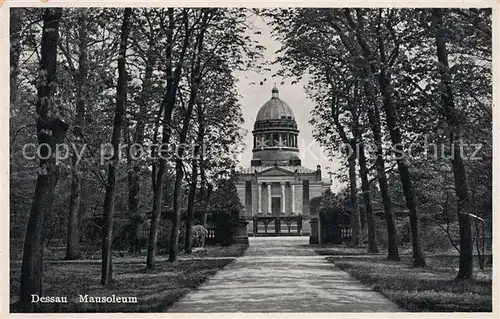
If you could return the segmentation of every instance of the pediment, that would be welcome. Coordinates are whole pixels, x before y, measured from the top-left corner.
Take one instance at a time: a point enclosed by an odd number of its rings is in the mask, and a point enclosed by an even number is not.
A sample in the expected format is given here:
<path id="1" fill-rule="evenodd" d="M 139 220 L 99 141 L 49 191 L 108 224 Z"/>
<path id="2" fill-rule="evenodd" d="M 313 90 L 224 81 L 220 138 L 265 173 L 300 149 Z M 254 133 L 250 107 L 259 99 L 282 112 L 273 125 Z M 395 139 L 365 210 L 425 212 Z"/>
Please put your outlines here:
<path id="1" fill-rule="evenodd" d="M 271 167 L 273 168 L 269 168 L 258 173 L 258 175 L 263 176 L 293 176 L 295 172 L 291 172 L 285 169 L 278 167 Z"/>

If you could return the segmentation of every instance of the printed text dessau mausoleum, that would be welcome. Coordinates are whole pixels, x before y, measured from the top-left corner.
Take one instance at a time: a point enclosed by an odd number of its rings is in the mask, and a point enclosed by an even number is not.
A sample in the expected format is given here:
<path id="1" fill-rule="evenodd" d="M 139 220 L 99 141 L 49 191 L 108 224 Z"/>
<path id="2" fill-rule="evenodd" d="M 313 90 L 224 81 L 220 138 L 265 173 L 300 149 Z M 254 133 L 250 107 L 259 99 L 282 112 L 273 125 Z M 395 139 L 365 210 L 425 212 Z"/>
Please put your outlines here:
<path id="1" fill-rule="evenodd" d="M 299 156 L 298 139 L 299 132 L 293 111 L 287 103 L 280 99 L 278 89 L 274 86 L 271 99 L 260 108 L 255 121 L 253 133 L 253 158 L 249 167 L 237 172 L 237 189 L 240 202 L 244 207 L 239 215 L 248 221 L 247 230 L 249 236 L 294 235 L 310 235 L 311 230 L 310 219 L 311 215 L 310 206 L 310 199 L 321 196 L 323 192 L 331 187 L 331 181 L 322 179 L 321 168 L 319 164 L 315 170 L 302 166 Z"/>

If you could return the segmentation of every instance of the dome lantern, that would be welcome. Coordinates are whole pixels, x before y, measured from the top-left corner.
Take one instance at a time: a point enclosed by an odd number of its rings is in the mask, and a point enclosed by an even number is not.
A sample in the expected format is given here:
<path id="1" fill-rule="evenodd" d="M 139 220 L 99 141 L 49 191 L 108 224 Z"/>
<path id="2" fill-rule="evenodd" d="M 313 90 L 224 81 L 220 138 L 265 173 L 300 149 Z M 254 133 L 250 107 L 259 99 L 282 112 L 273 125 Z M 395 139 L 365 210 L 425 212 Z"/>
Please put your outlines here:
<path id="1" fill-rule="evenodd" d="M 275 84 L 272 90 L 272 99 L 279 99 L 279 91 Z"/>

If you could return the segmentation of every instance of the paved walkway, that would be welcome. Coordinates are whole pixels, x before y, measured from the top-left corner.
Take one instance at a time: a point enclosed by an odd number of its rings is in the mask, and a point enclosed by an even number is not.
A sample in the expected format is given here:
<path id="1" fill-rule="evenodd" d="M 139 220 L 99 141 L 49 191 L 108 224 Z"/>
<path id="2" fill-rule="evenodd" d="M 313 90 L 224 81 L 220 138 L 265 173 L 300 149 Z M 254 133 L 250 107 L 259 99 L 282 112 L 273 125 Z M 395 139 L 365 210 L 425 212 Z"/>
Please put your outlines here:
<path id="1" fill-rule="evenodd" d="M 402 311 L 396 305 L 342 271 L 307 247 L 308 237 L 259 237 L 250 239 L 250 246 L 244 256 L 222 269 L 213 277 L 171 307 L 168 311 L 175 312 L 387 312 Z"/>

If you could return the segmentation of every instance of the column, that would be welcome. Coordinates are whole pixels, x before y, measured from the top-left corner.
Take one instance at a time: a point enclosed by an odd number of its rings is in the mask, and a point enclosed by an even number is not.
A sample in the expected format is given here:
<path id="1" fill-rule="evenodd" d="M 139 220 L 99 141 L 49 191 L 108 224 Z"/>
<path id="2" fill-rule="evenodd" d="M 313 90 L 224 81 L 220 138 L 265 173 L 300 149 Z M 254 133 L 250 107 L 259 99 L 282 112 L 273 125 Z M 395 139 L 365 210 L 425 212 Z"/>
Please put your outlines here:
<path id="1" fill-rule="evenodd" d="M 291 188 L 292 204 L 292 213 L 295 214 L 295 184 L 293 183 L 291 184 Z"/>
<path id="2" fill-rule="evenodd" d="M 283 216 L 285 212 L 285 204 L 286 206 L 285 197 L 285 182 L 281 182 L 281 212 Z"/>
<path id="3" fill-rule="evenodd" d="M 261 183 L 257 183 L 257 185 L 258 191 L 257 189 L 258 195 L 258 214 L 261 214 L 262 212 L 262 189 L 263 185 Z"/>
<path id="4" fill-rule="evenodd" d="M 271 192 L 271 184 L 269 181 L 267 184 L 268 201 L 268 214 L 271 215 L 272 213 L 272 208 L 271 201 L 272 203 Z"/>

